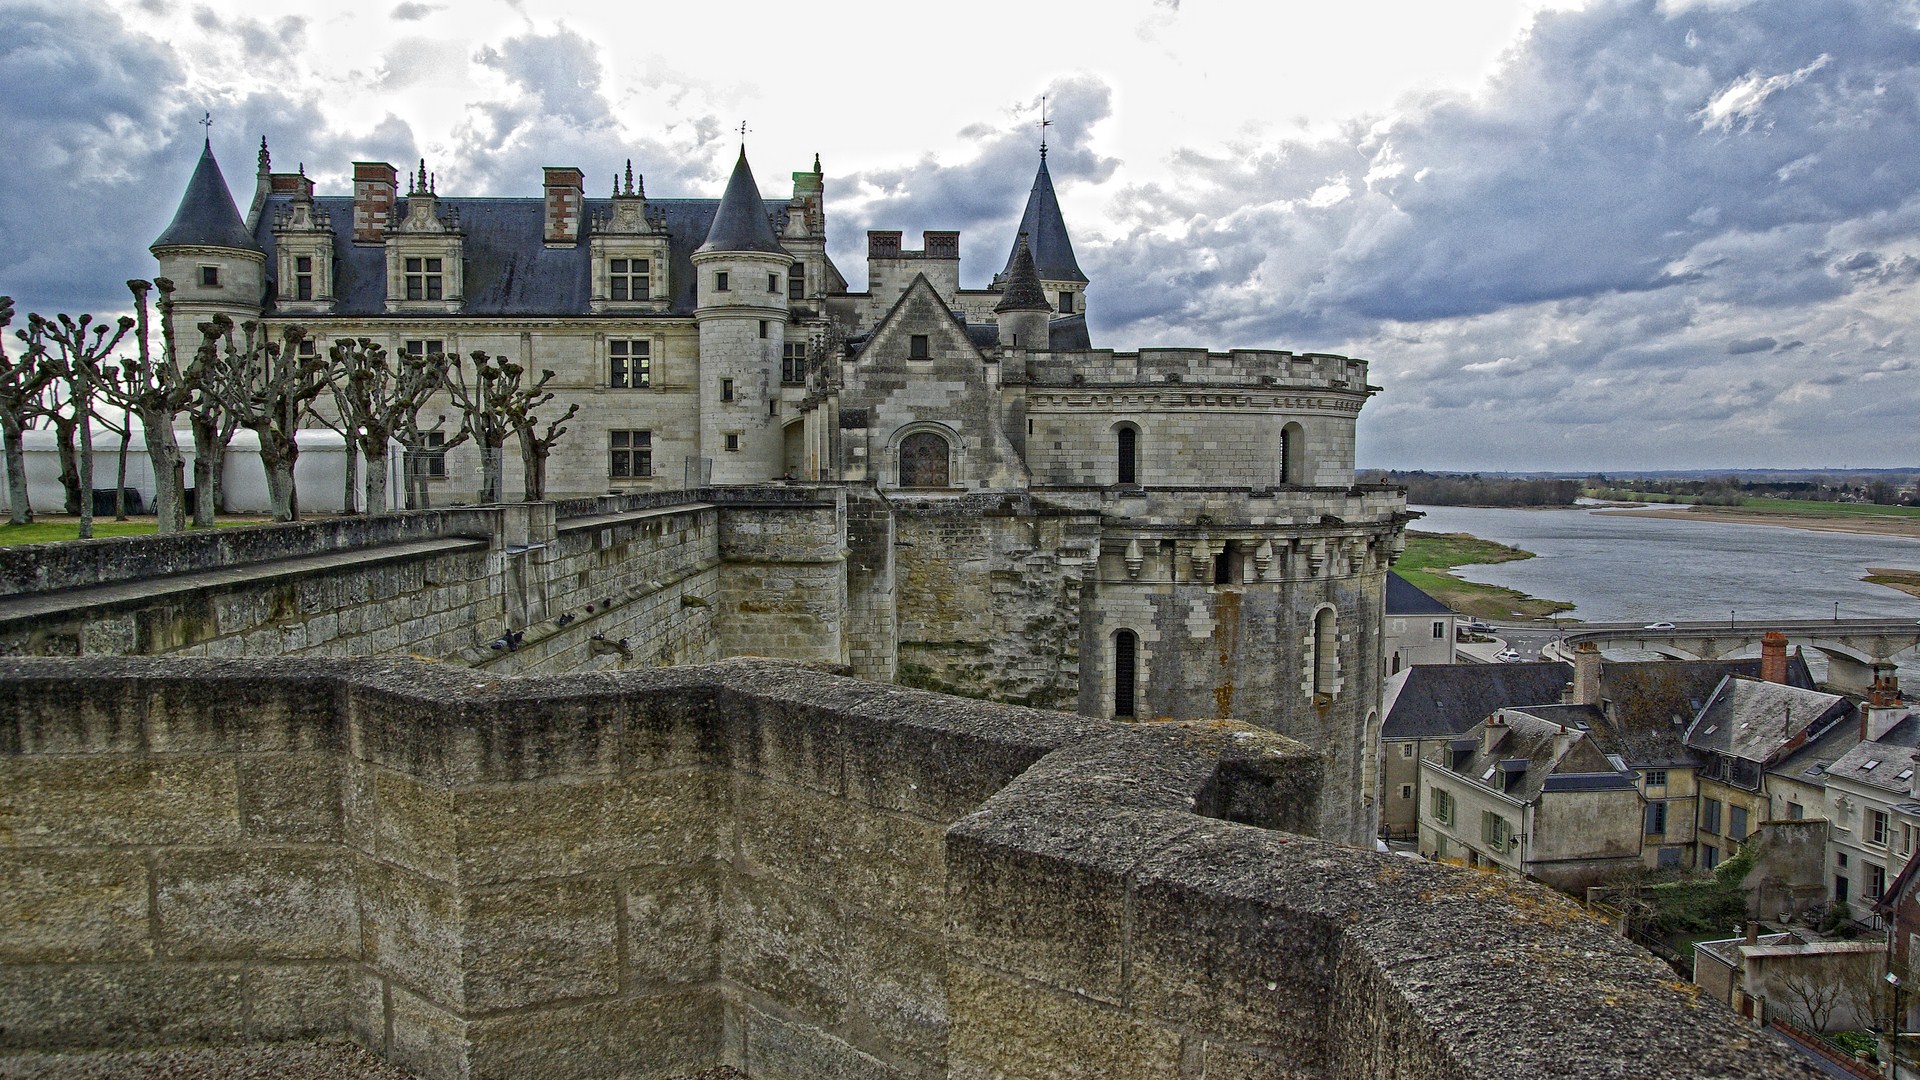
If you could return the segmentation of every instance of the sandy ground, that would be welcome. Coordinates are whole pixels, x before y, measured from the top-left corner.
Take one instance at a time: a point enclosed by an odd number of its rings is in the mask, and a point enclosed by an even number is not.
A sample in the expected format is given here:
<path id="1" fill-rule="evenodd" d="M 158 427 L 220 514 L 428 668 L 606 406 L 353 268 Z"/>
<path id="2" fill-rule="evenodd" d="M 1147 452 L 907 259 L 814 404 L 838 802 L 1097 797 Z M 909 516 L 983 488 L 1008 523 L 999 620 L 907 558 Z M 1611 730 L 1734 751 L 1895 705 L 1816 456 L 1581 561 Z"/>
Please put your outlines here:
<path id="1" fill-rule="evenodd" d="M 1656 518 L 1669 518 L 1681 516 L 1697 520 L 1727 523 L 1763 525 L 1864 535 L 1920 537 L 1920 519 L 1910 518 L 1855 516 L 1811 517 L 1804 515 L 1721 508 L 1676 507 L 1672 509 L 1644 509 L 1606 510 L 1610 514 Z"/>

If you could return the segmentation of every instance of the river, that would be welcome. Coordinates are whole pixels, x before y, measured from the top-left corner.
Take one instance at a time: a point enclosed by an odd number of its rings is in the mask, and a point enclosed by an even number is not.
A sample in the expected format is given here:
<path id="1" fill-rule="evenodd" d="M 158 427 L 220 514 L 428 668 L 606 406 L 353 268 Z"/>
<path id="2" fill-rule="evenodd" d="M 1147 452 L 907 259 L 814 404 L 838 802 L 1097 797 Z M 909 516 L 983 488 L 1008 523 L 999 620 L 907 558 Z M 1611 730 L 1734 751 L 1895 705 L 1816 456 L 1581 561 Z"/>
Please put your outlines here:
<path id="1" fill-rule="evenodd" d="M 1577 605 L 1566 616 L 1591 621 L 1719 620 L 1733 615 L 1742 620 L 1832 617 L 1851 618 L 1920 618 L 1920 599 L 1861 579 L 1869 566 L 1920 568 L 1920 539 L 1794 529 L 1782 527 L 1632 516 L 1587 508 L 1540 510 L 1420 506 L 1411 508 L 1428 515 L 1411 527 L 1424 532 L 1460 532 L 1526 549 L 1538 557 L 1509 563 L 1458 567 L 1456 576 Z"/>

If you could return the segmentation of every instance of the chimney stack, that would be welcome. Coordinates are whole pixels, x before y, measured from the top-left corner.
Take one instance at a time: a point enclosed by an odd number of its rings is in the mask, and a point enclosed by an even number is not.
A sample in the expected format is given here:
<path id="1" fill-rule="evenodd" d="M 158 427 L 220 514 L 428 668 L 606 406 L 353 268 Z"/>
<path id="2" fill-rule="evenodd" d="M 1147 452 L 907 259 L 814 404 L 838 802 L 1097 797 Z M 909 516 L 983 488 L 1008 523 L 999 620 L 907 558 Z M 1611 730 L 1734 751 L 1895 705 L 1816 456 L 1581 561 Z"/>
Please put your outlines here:
<path id="1" fill-rule="evenodd" d="M 1908 716 L 1909 712 L 1899 693 L 1897 679 L 1889 665 L 1876 665 L 1875 677 L 1866 699 L 1860 707 L 1861 723 L 1861 739 L 1866 740 L 1877 740 Z"/>
<path id="2" fill-rule="evenodd" d="M 353 239 L 355 243 L 379 244 L 383 242 L 390 221 L 397 188 L 397 171 L 391 164 L 383 162 L 355 162 L 353 183 L 354 201 L 354 216 Z"/>
<path id="3" fill-rule="evenodd" d="M 544 241 L 547 246 L 571 247 L 579 242 L 584 209 L 584 174 L 579 168 L 565 167 L 544 167 L 545 219 Z"/>
<path id="4" fill-rule="evenodd" d="M 1597 644 L 1592 642 L 1581 642 L 1576 645 L 1574 660 L 1573 703 L 1583 705 L 1598 705 L 1601 699 L 1602 657 Z"/>
<path id="5" fill-rule="evenodd" d="M 1785 686 L 1788 682 L 1787 671 L 1787 646 L 1788 640 L 1785 634 L 1777 631 L 1768 631 L 1762 636 L 1761 651 L 1761 669 L 1760 676 L 1763 681 Z"/>

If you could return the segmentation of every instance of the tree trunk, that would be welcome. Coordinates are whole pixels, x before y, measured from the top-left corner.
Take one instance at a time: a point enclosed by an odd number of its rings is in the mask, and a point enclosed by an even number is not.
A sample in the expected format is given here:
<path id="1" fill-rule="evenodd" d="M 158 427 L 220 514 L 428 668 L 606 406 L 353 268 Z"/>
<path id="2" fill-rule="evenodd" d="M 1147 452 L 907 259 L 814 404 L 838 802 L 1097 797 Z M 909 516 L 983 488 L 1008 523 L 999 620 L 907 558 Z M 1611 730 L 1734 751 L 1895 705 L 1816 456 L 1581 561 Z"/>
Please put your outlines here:
<path id="1" fill-rule="evenodd" d="M 119 451 L 117 457 L 117 463 L 115 497 L 115 521 L 128 521 L 125 503 L 126 479 L 128 460 L 128 450 L 131 436 L 130 415 L 123 412 Z"/>
<path id="2" fill-rule="evenodd" d="M 185 527 L 183 508 L 184 498 L 183 463 L 172 425 L 172 417 L 165 417 L 153 412 L 142 412 L 143 434 L 154 478 L 155 491 L 153 509 L 156 521 L 156 531 L 162 535 L 183 532 Z"/>
<path id="3" fill-rule="evenodd" d="M 80 415 L 77 422 L 79 438 L 78 483 L 80 494 L 80 519 L 78 537 L 84 540 L 93 536 L 93 463 L 92 430 L 90 420 L 90 403 L 81 401 L 75 403 Z"/>
<path id="4" fill-rule="evenodd" d="M 275 437 L 270 431 L 260 429 L 260 451 L 268 485 L 274 522 L 289 522 L 298 520 L 297 494 L 294 482 L 294 470 L 298 449 L 291 441 Z"/>
<path id="5" fill-rule="evenodd" d="M 63 487 L 65 514 L 80 515 L 80 481 L 77 456 L 74 441 L 74 425 L 56 419 L 54 423 L 60 468 L 60 481 Z"/>
<path id="6" fill-rule="evenodd" d="M 4 446 L 10 505 L 10 522 L 15 525 L 32 523 L 33 517 L 26 475 L 22 428 L 10 420 L 4 424 Z"/>
<path id="7" fill-rule="evenodd" d="M 360 485 L 358 472 L 359 466 L 359 456 L 357 452 L 356 440 L 349 435 L 345 438 L 343 447 L 345 459 L 342 513 L 350 515 L 356 512 L 355 504 L 357 491 Z"/>
<path id="8" fill-rule="evenodd" d="M 502 501 L 504 493 L 504 443 L 483 448 L 483 479 L 479 502 L 484 505 L 496 504 Z"/>
<path id="9" fill-rule="evenodd" d="M 196 497 L 193 513 L 193 524 L 197 527 L 213 527 L 219 496 L 217 492 L 218 478 L 222 464 L 222 451 L 219 445 L 216 426 L 196 417 L 191 422 L 195 453 L 194 470 Z"/>
<path id="10" fill-rule="evenodd" d="M 365 512 L 369 515 L 385 513 L 388 508 L 388 472 L 389 452 L 387 447 L 383 444 L 367 446 L 366 459 L 366 505 Z"/>

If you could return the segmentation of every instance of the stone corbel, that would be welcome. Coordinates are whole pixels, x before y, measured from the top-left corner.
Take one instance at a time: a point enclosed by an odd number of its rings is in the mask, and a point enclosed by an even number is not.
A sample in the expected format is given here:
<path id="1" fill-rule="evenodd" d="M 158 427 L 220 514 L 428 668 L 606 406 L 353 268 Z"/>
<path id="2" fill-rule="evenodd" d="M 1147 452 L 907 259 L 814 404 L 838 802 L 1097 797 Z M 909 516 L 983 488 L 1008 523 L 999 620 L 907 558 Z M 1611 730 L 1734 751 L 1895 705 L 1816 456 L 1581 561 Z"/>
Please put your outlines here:
<path id="1" fill-rule="evenodd" d="M 1319 577 L 1327 561 L 1327 548 L 1326 541 L 1317 539 L 1308 542 L 1305 549 L 1308 565 L 1308 577 Z"/>
<path id="2" fill-rule="evenodd" d="M 1125 550 L 1124 560 L 1127 574 L 1130 579 L 1138 579 L 1143 566 L 1143 554 L 1138 538 L 1129 541 Z"/>
<path id="3" fill-rule="evenodd" d="M 1254 550 L 1254 562 L 1257 578 L 1260 582 L 1267 580 L 1273 563 L 1273 546 L 1270 539 L 1263 539 Z"/>
<path id="4" fill-rule="evenodd" d="M 1212 560 L 1213 552 L 1211 542 L 1205 539 L 1192 541 L 1189 554 L 1192 570 L 1195 580 L 1204 581 L 1212 581 Z"/>

